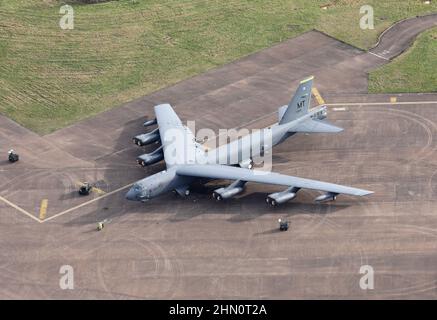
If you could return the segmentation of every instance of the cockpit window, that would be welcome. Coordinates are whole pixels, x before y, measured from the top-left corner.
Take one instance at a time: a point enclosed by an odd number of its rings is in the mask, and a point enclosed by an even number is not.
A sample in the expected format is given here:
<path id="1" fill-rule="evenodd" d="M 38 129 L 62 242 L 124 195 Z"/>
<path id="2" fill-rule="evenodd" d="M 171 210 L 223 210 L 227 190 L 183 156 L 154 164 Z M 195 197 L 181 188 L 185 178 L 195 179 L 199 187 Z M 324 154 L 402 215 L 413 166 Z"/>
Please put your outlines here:
<path id="1" fill-rule="evenodd" d="M 137 191 L 141 191 L 141 186 L 137 184 L 134 185 L 134 190 Z"/>

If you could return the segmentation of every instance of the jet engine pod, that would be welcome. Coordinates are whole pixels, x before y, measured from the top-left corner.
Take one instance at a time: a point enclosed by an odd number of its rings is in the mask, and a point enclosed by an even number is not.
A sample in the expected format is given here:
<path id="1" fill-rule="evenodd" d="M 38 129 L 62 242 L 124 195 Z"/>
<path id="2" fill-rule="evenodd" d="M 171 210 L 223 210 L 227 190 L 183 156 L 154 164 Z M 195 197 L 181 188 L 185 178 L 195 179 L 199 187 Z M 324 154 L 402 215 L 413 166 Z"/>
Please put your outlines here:
<path id="1" fill-rule="evenodd" d="M 214 198 L 219 201 L 230 198 L 240 193 L 245 189 L 241 187 L 236 187 L 234 188 L 220 188 L 214 191 L 213 194 L 213 198 Z"/>
<path id="2" fill-rule="evenodd" d="M 155 117 L 154 119 L 146 121 L 143 124 L 143 126 L 146 127 L 150 126 L 155 125 L 157 124 L 157 120 Z"/>
<path id="3" fill-rule="evenodd" d="M 315 116 L 318 120 L 322 120 L 326 118 L 327 118 L 327 109 L 325 105 L 324 107 L 319 110 L 315 115 Z"/>
<path id="4" fill-rule="evenodd" d="M 226 188 L 222 188 L 216 189 L 213 193 L 213 198 L 217 200 L 218 201 L 220 201 L 224 199 L 228 199 L 244 191 L 245 181 L 237 180 L 227 187 Z"/>
<path id="5" fill-rule="evenodd" d="M 147 133 L 135 136 L 133 139 L 133 141 L 136 145 L 140 146 L 144 146 L 150 144 L 159 140 L 160 138 L 159 130 L 158 128 L 148 133 Z"/>
<path id="6" fill-rule="evenodd" d="M 266 201 L 266 202 L 272 206 L 276 206 L 280 204 L 282 204 L 293 199 L 297 196 L 297 192 L 301 189 L 300 188 L 294 187 L 289 187 L 284 191 L 271 194 L 267 196 Z"/>
<path id="7" fill-rule="evenodd" d="M 137 163 L 144 167 L 158 162 L 163 160 L 164 159 L 164 155 L 162 146 L 160 147 L 151 153 L 145 154 L 142 155 L 137 158 Z"/>
<path id="8" fill-rule="evenodd" d="M 328 192 L 315 198 L 314 201 L 317 202 L 333 201 L 336 200 L 338 193 Z"/>

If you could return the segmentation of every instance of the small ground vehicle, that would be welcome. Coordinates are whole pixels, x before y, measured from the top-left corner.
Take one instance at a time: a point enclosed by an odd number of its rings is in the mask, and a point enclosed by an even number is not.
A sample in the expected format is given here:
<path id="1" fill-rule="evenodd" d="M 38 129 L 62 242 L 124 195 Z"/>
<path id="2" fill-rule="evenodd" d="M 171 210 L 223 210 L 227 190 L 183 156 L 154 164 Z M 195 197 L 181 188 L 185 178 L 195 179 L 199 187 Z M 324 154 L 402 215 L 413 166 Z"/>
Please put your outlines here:
<path id="1" fill-rule="evenodd" d="M 14 150 L 10 150 L 8 153 L 8 158 L 9 162 L 14 163 L 12 162 L 17 162 L 19 160 L 19 156 Z"/>
<path id="2" fill-rule="evenodd" d="M 103 229 L 105 226 L 105 224 L 109 223 L 113 220 L 109 219 L 104 219 L 104 220 L 97 223 L 97 231 L 99 231 L 103 230 Z"/>
<path id="3" fill-rule="evenodd" d="M 80 195 L 89 195 L 90 191 L 91 191 L 92 187 L 88 182 L 83 183 L 80 187 L 78 191 Z"/>
<path id="4" fill-rule="evenodd" d="M 289 221 L 280 219 L 278 220 L 279 224 L 279 230 L 282 231 L 287 231 L 289 227 Z"/>

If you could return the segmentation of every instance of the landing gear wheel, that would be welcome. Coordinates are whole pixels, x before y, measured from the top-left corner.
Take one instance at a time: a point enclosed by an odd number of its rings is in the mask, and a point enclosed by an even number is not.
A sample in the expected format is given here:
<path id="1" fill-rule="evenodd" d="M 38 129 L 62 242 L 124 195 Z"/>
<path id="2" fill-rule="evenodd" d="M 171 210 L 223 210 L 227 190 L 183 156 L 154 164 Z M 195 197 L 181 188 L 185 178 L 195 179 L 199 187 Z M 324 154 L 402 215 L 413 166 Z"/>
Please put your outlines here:
<path id="1" fill-rule="evenodd" d="M 272 206 L 273 207 L 277 206 L 278 205 L 276 201 L 274 199 L 267 197 L 266 199 L 266 203 Z"/>

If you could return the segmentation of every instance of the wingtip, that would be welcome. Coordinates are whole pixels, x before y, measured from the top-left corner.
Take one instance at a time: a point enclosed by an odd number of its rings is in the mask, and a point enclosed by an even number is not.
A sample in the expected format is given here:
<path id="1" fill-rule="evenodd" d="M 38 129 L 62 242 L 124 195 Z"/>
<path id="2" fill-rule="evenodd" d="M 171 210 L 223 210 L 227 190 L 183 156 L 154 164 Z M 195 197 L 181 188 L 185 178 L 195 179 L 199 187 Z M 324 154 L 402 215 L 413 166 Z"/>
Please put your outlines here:
<path id="1" fill-rule="evenodd" d="M 365 190 L 363 190 L 360 195 L 361 196 L 365 196 L 375 193 L 373 191 Z"/>

